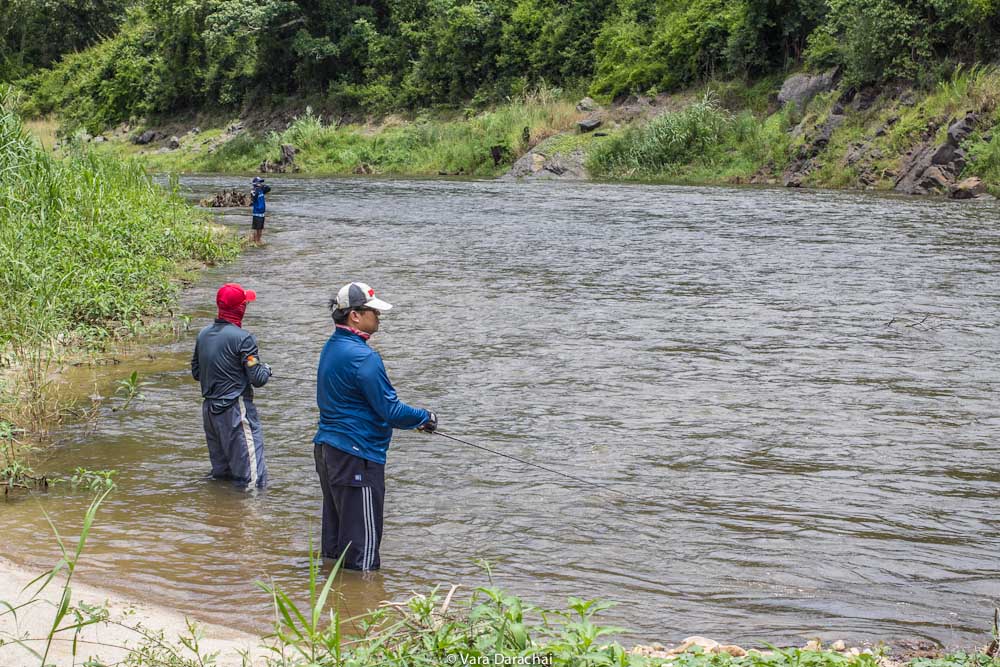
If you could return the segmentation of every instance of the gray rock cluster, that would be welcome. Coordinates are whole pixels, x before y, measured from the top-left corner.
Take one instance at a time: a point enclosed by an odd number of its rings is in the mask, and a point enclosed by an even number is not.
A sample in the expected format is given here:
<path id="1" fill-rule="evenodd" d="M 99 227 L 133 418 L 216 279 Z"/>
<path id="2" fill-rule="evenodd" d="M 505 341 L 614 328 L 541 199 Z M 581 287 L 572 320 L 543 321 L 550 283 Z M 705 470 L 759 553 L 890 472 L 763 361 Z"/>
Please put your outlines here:
<path id="1" fill-rule="evenodd" d="M 760 656 L 774 655 L 772 650 L 760 651 L 753 649 L 745 649 L 737 645 L 726 644 L 701 636 L 694 636 L 686 638 L 681 644 L 674 647 L 667 647 L 661 644 L 641 645 L 633 647 L 629 652 L 633 655 L 672 661 L 687 653 L 697 649 L 706 654 L 726 654 L 730 656 L 739 658 L 754 653 Z M 873 655 L 873 651 L 867 648 L 863 649 L 856 647 L 849 648 L 844 640 L 837 640 L 825 649 L 818 640 L 809 640 L 802 648 L 803 651 L 819 651 L 826 650 L 838 653 L 848 658 L 855 658 L 864 654 Z"/>
<path id="2" fill-rule="evenodd" d="M 826 120 L 818 129 L 815 136 L 806 136 L 806 141 L 802 144 L 788 168 L 783 175 L 782 182 L 787 187 L 800 187 L 804 178 L 812 171 L 819 166 L 817 156 L 826 149 L 834 132 L 847 118 L 841 113 L 831 113 Z M 800 126 L 796 131 L 805 132 Z"/>
<path id="3" fill-rule="evenodd" d="M 966 154 L 960 146 L 962 141 L 972 133 L 979 119 L 978 114 L 969 112 L 962 118 L 956 120 L 949 126 L 945 143 L 938 145 L 928 142 L 908 153 L 893 187 L 896 191 L 908 194 L 951 194 L 957 198 L 971 198 L 983 193 L 984 189 L 974 183 L 965 183 L 959 188 L 958 178 L 966 164 Z"/>

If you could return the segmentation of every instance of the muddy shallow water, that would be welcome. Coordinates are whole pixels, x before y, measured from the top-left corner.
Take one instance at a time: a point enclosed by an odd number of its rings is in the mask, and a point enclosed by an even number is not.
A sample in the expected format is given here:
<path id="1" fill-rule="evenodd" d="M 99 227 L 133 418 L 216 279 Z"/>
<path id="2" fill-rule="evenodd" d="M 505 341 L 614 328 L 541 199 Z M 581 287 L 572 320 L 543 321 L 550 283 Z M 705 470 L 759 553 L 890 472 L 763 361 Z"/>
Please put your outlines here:
<path id="1" fill-rule="evenodd" d="M 67 429 L 44 467 L 65 472 L 76 466 L 118 469 L 121 489 L 105 504 L 81 577 L 150 598 L 196 616 L 249 629 L 265 628 L 271 608 L 253 580 L 269 578 L 301 591 L 311 533 L 318 531 L 319 492 L 312 461 L 314 365 L 332 324 L 324 303 L 344 281 L 365 280 L 393 305 L 374 341 L 403 400 L 436 410 L 447 433 L 620 489 L 627 496 L 594 489 L 438 437 L 397 432 L 390 454 L 382 572 L 345 577 L 343 604 L 350 613 L 442 583 L 484 584 L 477 558 L 490 561 L 497 583 L 541 606 L 562 606 L 568 595 L 618 600 L 608 618 L 633 630 L 634 639 L 666 641 L 697 633 L 729 641 L 925 637 L 950 645 L 983 640 L 998 600 L 1000 452 L 995 384 L 1000 377 L 999 206 L 822 192 L 552 183 L 272 179 L 265 247 L 207 273 L 180 298 L 192 331 L 116 367 L 101 367 L 97 391 L 139 369 L 144 397 L 125 411 L 105 412 L 94 430 Z M 259 291 L 245 321 L 275 371 L 275 380 L 258 393 L 272 484 L 264 494 L 248 495 L 202 478 L 208 470 L 196 385 L 186 371 L 195 332 L 212 317 L 214 290 L 228 280 Z M 0 504 L 3 553 L 39 566 L 50 561 L 52 542 L 33 498 Z M 70 528 L 80 520 L 81 496 L 57 489 L 39 498 L 58 524 Z M 181 181 L 194 198 L 244 184 L 243 179 L 192 177 Z M 246 227 L 249 215 L 232 212 L 221 220 Z"/>

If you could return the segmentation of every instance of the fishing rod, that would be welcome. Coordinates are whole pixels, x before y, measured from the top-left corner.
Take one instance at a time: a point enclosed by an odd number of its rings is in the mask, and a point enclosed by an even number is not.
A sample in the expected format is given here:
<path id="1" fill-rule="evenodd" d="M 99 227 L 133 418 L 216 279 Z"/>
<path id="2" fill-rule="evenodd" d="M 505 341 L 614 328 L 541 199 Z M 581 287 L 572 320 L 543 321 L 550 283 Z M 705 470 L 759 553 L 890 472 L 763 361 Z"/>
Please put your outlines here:
<path id="1" fill-rule="evenodd" d="M 454 436 L 435 430 L 432 433 L 450 440 L 503 457 L 513 460 L 525 465 L 543 470 L 556 475 L 570 479 L 588 486 L 596 487 L 619 494 L 624 497 L 643 502 L 647 502 L 647 499 L 641 498 L 607 485 L 577 477 L 564 472 L 522 459 L 512 455 L 476 444 Z"/>
<path id="2" fill-rule="evenodd" d="M 640 502 L 649 503 L 649 499 L 630 494 L 608 485 L 579 477 L 496 450 L 435 430 L 433 434 L 492 454 L 512 460 L 527 466 L 537 468 L 552 474 L 569 479 L 587 486 L 598 488 L 615 493 L 625 498 Z M 305 382 L 315 382 L 316 376 L 308 378 L 297 376 L 287 375 L 273 376 L 269 379 L 284 379 Z"/>
<path id="3" fill-rule="evenodd" d="M 587 487 L 592 487 L 611 492 L 636 502 L 663 507 L 661 503 L 653 499 L 632 494 L 602 483 L 572 475 L 507 453 L 483 446 L 443 432 L 436 430 L 431 433 L 449 440 L 514 461 L 526 466 L 536 468 L 557 476 L 572 480 Z M 626 515 L 619 520 L 650 530 L 659 532 L 663 527 L 658 523 L 651 523 L 630 515 Z M 316 377 L 306 378 L 299 376 L 281 375 L 277 378 L 305 382 L 315 382 Z M 688 562 L 703 573 L 707 571 L 705 567 Z"/>
<path id="4" fill-rule="evenodd" d="M 601 483 L 579 477 L 493 449 L 435 430 L 432 433 L 450 440 L 515 461 L 527 466 L 537 468 L 555 475 L 569 479 L 585 485 L 600 488 L 636 501 L 647 502 L 649 499 L 642 498 Z M 316 377 L 307 378 L 289 375 L 272 375 L 270 379 L 285 379 L 306 382 L 314 382 Z"/>

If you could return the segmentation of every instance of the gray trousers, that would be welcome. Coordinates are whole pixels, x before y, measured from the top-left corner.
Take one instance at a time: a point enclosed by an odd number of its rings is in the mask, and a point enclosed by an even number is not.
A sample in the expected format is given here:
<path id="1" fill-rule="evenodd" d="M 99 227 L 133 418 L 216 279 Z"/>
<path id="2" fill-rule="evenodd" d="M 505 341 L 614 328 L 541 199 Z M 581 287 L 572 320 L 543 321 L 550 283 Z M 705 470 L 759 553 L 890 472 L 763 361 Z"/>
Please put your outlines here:
<path id="1" fill-rule="evenodd" d="M 213 478 L 231 480 L 239 486 L 263 488 L 267 482 L 267 470 L 264 457 L 262 430 L 256 408 L 251 400 L 240 397 L 237 401 L 220 413 L 214 413 L 210 408 L 210 401 L 203 402 L 203 421 L 212 469 L 211 474 Z"/>

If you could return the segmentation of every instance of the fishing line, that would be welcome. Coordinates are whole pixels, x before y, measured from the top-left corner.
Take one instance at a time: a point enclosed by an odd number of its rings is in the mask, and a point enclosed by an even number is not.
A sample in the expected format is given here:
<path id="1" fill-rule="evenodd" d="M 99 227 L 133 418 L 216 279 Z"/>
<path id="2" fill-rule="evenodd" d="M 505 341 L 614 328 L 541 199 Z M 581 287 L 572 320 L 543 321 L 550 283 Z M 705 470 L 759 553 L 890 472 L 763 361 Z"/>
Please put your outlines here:
<path id="1" fill-rule="evenodd" d="M 557 476 L 572 480 L 583 485 L 614 493 L 629 500 L 647 505 L 670 510 L 664 504 L 653 499 L 628 493 L 608 485 L 572 475 L 550 467 L 535 463 L 507 453 L 483 446 L 443 432 L 436 430 L 431 433 L 452 441 L 514 461 L 526 466 L 536 468 Z M 654 519 L 651 523 L 631 514 L 627 513 L 616 518 L 620 521 L 660 534 L 663 529 L 662 520 Z M 687 566 L 709 577 L 714 571 L 690 558 L 684 558 Z M 314 376 L 309 378 L 291 375 L 272 376 L 271 379 L 275 379 L 314 383 L 318 379 Z M 641 539 L 652 542 L 662 550 L 663 542 L 649 535 L 641 534 Z"/>
<path id="2" fill-rule="evenodd" d="M 563 477 L 591 487 L 595 487 L 618 494 L 623 497 L 642 502 L 652 502 L 648 499 L 636 496 L 599 482 L 582 478 L 493 449 L 435 430 L 431 433 L 456 442 L 512 460 L 527 466 L 537 468 L 555 475 Z M 309 378 L 287 375 L 276 376 L 272 375 L 269 379 L 285 379 L 306 382 L 315 382 L 315 377 Z"/>
<path id="3" fill-rule="evenodd" d="M 515 456 L 479 445 L 473 443 L 451 435 L 435 430 L 433 434 L 503 457 L 513 460 L 525 465 L 543 470 L 553 474 L 567 478 L 581 483 L 590 486 L 596 487 L 619 494 L 624 497 L 643 502 L 649 502 L 647 499 L 632 495 L 610 486 L 571 475 L 567 473 L 519 458 Z"/>

